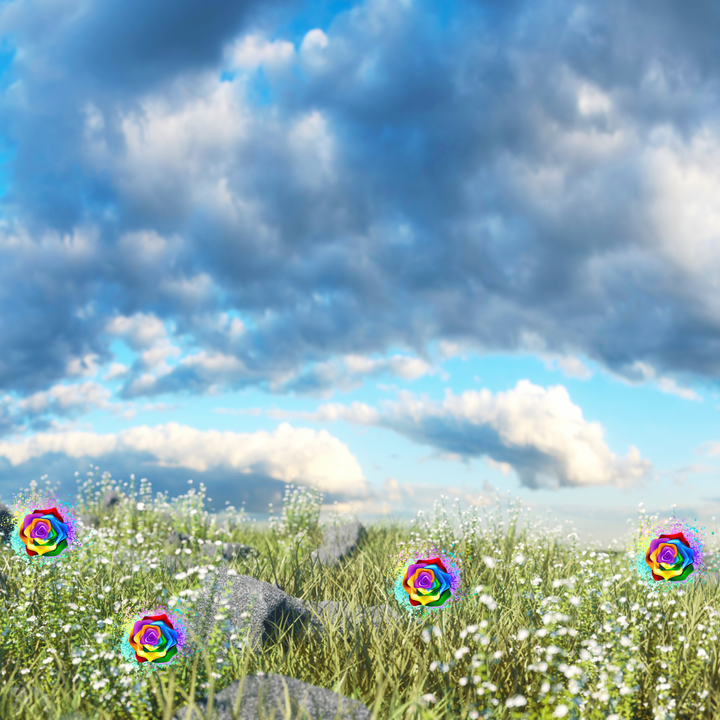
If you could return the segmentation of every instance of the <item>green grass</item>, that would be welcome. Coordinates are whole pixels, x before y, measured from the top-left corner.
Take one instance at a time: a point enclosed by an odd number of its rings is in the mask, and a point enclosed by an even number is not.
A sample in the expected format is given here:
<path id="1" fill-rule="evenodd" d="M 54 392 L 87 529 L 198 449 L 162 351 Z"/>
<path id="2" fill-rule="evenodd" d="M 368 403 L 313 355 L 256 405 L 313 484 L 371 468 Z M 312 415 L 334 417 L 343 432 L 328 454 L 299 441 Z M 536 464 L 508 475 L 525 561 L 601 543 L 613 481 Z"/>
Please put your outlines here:
<path id="1" fill-rule="evenodd" d="M 442 718 L 626 718 L 711 718 L 720 715 L 717 638 L 720 614 L 720 590 L 715 583 L 698 583 L 683 591 L 660 595 L 639 584 L 632 559 L 616 544 L 612 553 L 578 545 L 562 528 L 532 524 L 516 502 L 483 515 L 458 509 L 452 523 L 442 503 L 437 504 L 432 522 L 384 523 L 367 527 L 367 541 L 342 567 L 325 568 L 306 561 L 323 536 L 318 522 L 321 497 L 288 487 L 281 518 L 262 528 L 231 508 L 232 530 L 218 528 L 204 508 L 204 487 L 169 502 L 144 484 L 120 488 L 130 499 L 103 517 L 93 541 L 56 567 L 30 570 L 5 545 L 0 552 L 0 570 L 9 577 L 0 602 L 0 718 L 70 718 L 75 711 L 88 718 L 171 718 L 179 707 L 212 695 L 246 674 L 278 672 L 364 702 L 379 720 L 432 720 Z M 259 555 L 231 563 L 235 572 L 282 585 L 288 593 L 302 599 L 344 601 L 354 606 L 398 605 L 387 589 L 398 542 L 427 537 L 464 559 L 463 579 L 471 590 L 466 603 L 456 612 L 440 612 L 434 619 L 419 623 L 404 613 L 398 622 L 389 617 L 378 629 L 368 619 L 354 632 L 295 637 L 280 632 L 258 657 L 247 651 L 242 638 L 216 632 L 203 653 L 141 680 L 125 671 L 112 636 L 123 603 L 192 607 L 202 580 L 215 567 L 199 553 L 199 541 L 239 541 L 259 549 Z M 176 575 L 165 568 L 163 542 L 172 526 L 193 536 L 186 554 L 190 572 Z M 84 483 L 76 504 L 100 514 L 99 497 L 114 482 L 107 473 Z M 171 526 L 161 519 L 164 508 L 175 511 Z"/>

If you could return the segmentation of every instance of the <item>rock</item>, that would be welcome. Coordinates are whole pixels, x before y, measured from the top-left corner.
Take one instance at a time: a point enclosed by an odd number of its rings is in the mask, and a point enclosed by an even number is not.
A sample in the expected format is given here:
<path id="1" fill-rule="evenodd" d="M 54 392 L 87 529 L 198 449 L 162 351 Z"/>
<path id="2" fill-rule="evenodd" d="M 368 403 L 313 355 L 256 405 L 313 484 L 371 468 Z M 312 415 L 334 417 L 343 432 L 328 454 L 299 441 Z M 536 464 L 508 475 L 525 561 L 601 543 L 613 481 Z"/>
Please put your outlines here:
<path id="1" fill-rule="evenodd" d="M 2 534 L 0 538 L 3 543 L 9 544 L 11 534 L 14 529 L 14 521 L 12 512 L 10 508 L 3 504 L 0 504 L 0 531 Z"/>
<path id="2" fill-rule="evenodd" d="M 290 700 L 292 720 L 325 720 L 370 720 L 372 715 L 369 709 L 359 701 L 339 695 L 327 689 L 315 686 L 287 676 L 271 673 L 263 676 L 253 675 L 245 675 L 238 716 L 239 720 L 255 720 L 274 717 L 280 719 L 285 718 L 285 687 Z M 237 680 L 214 696 L 213 708 L 217 711 L 217 720 L 233 720 L 232 710 L 241 686 L 242 680 Z M 182 708 L 173 720 L 189 720 L 188 708 Z M 196 702 L 204 717 L 207 706 L 206 699 Z M 264 708 L 265 713 L 261 716 L 258 704 Z M 307 713 L 301 715 L 301 709 Z"/>
<path id="3" fill-rule="evenodd" d="M 333 566 L 337 565 L 354 551 L 357 546 L 366 536 L 366 531 L 358 521 L 337 527 L 330 527 L 326 529 L 321 546 L 311 553 L 311 559 L 327 566 Z"/>
<path id="4" fill-rule="evenodd" d="M 280 585 L 261 581 L 247 575 L 230 575 L 226 566 L 222 565 L 206 578 L 199 594 L 196 608 L 198 615 L 188 621 L 192 632 L 197 635 L 201 643 L 206 642 L 217 622 L 216 615 L 225 615 L 225 630 L 247 638 L 250 649 L 258 654 L 266 643 L 274 641 L 278 627 L 283 632 L 291 627 L 296 639 L 303 631 L 310 630 L 324 634 L 326 627 L 331 628 L 337 619 L 340 632 L 344 632 L 346 624 L 350 621 L 351 631 L 356 629 L 365 617 L 370 617 L 376 628 L 384 620 L 401 621 L 401 616 L 392 606 L 384 605 L 353 608 L 342 602 L 301 600 L 286 593 Z"/>
<path id="5" fill-rule="evenodd" d="M 273 640 L 279 628 L 282 632 L 291 626 L 296 637 L 309 624 L 320 624 L 301 601 L 287 594 L 275 585 L 244 575 L 230 575 L 226 566 L 221 564 L 216 572 L 209 574 L 202 587 L 197 601 L 197 616 L 188 623 L 201 642 L 206 642 L 216 622 L 215 615 L 226 614 L 229 627 L 240 634 L 247 634 L 249 647 L 255 652 L 259 652 L 264 644 Z"/>
<path id="6" fill-rule="evenodd" d="M 117 490 L 113 489 L 107 489 L 103 495 L 101 503 L 104 510 L 108 510 L 114 508 L 120 501 L 120 495 Z"/>
<path id="7" fill-rule="evenodd" d="M 200 546 L 200 553 L 210 558 L 215 558 L 219 553 L 218 545 L 217 547 L 214 543 L 206 542 Z"/>
<path id="8" fill-rule="evenodd" d="M 92 513 L 80 513 L 80 519 L 87 527 L 91 527 L 96 528 L 100 527 L 100 520 L 98 516 Z"/>
<path id="9" fill-rule="evenodd" d="M 257 554 L 258 552 L 255 548 L 241 543 L 223 543 L 223 557 L 229 562 L 237 559 L 246 557 L 249 555 Z"/>
<path id="10" fill-rule="evenodd" d="M 180 547 L 189 547 L 190 537 L 188 534 L 174 530 L 172 530 L 168 535 L 166 540 L 166 544 L 177 548 Z"/>

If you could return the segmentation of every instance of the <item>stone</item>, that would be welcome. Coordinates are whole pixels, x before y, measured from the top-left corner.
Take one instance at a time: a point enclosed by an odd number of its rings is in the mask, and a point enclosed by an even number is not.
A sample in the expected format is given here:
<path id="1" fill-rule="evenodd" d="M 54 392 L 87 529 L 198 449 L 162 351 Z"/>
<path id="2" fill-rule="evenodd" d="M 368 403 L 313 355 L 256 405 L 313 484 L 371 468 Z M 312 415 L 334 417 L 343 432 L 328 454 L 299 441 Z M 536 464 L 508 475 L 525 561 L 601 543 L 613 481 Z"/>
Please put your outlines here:
<path id="1" fill-rule="evenodd" d="M 9 544 L 11 535 L 14 529 L 14 521 L 12 512 L 9 507 L 0 503 L 0 532 L 2 533 L 1 540 L 4 543 Z"/>
<path id="2" fill-rule="evenodd" d="M 218 545 L 217 547 L 214 543 L 206 542 L 200 546 L 200 553 L 210 558 L 215 558 L 219 553 Z"/>
<path id="3" fill-rule="evenodd" d="M 278 720 L 283 720 L 286 716 L 285 692 L 286 687 L 290 703 L 292 720 L 357 720 L 370 720 L 373 714 L 362 702 L 336 694 L 328 689 L 315 686 L 290 677 L 273 673 L 263 675 L 245 675 L 238 715 L 239 720 L 269 720 L 274 717 Z M 232 710 L 243 681 L 237 680 L 214 696 L 213 705 L 217 720 L 233 720 Z M 173 720 L 190 720 L 190 717 L 197 717 L 196 713 L 190 715 L 186 706 L 178 712 Z M 195 703 L 205 717 L 208 701 L 202 700 Z M 260 706 L 264 711 L 261 715 Z"/>
<path id="4" fill-rule="evenodd" d="M 335 566 L 347 558 L 366 537 L 366 532 L 363 526 L 357 521 L 336 527 L 328 527 L 325 532 L 321 546 L 311 553 L 311 560 L 317 561 L 326 566 Z"/>
<path id="5" fill-rule="evenodd" d="M 96 515 L 92 513 L 80 513 L 80 520 L 88 527 L 99 528 L 101 523 L 100 518 Z"/>
<path id="6" fill-rule="evenodd" d="M 258 551 L 253 547 L 240 543 L 224 543 L 222 547 L 223 556 L 228 562 L 251 555 L 257 555 Z"/>
<path id="7" fill-rule="evenodd" d="M 104 510 L 108 510 L 114 508 L 120 501 L 120 495 L 117 490 L 113 489 L 107 489 L 103 495 L 101 503 Z"/>
<path id="8" fill-rule="evenodd" d="M 177 548 L 180 547 L 189 547 L 190 535 L 183 532 L 179 532 L 176 530 L 172 530 L 168 535 L 166 540 L 166 544 Z"/>
<path id="9" fill-rule="evenodd" d="M 401 614 L 389 605 L 349 607 L 345 602 L 301 600 L 285 592 L 282 586 L 258 580 L 248 575 L 231 575 L 226 566 L 220 565 L 216 571 L 207 576 L 200 590 L 197 603 L 197 616 L 189 620 L 190 629 L 202 643 L 207 642 L 219 615 L 225 615 L 224 628 L 228 633 L 235 632 L 241 637 L 247 637 L 248 645 L 253 653 L 259 654 L 266 644 L 275 640 L 277 630 L 285 631 L 291 628 L 296 639 L 306 630 L 318 632 L 321 636 L 338 621 L 337 628 L 343 633 L 349 624 L 351 630 L 356 630 L 366 617 L 370 617 L 376 629 L 385 620 L 402 621 Z"/>
<path id="10" fill-rule="evenodd" d="M 209 574 L 201 588 L 197 604 L 198 616 L 189 621 L 190 628 L 201 642 L 207 642 L 214 626 L 218 621 L 214 618 L 220 614 L 226 614 L 228 626 L 242 636 L 247 633 L 248 645 L 254 653 L 260 652 L 263 645 L 274 640 L 278 629 L 283 631 L 291 627 L 296 638 L 307 625 L 319 623 L 301 601 L 287 594 L 277 586 L 246 575 L 229 575 L 226 565 L 220 565 L 215 572 Z"/>

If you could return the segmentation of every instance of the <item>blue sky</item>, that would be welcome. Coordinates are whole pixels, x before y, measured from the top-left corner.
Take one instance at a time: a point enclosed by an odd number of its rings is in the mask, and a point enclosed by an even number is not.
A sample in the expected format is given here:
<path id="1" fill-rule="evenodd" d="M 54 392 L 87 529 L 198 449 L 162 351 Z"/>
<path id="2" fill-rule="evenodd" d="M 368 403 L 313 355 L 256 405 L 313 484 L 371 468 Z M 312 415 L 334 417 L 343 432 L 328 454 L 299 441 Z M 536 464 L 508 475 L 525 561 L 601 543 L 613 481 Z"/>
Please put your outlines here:
<path id="1" fill-rule="evenodd" d="M 720 512 L 720 303 L 720 143 L 717 38 L 720 15 L 711 2 L 680 9 L 675 3 L 485 2 L 229 2 L 109 0 L 5 0 L 0 7 L 0 489 L 3 499 L 43 474 L 69 492 L 92 463 L 125 481 L 132 472 L 174 496 L 186 491 L 188 478 L 205 482 L 217 510 L 229 501 L 263 517 L 291 481 L 320 488 L 326 502 L 367 521 L 430 510 L 440 495 L 485 508 L 499 489 L 603 542 L 622 535 L 638 507 L 712 522 Z"/>

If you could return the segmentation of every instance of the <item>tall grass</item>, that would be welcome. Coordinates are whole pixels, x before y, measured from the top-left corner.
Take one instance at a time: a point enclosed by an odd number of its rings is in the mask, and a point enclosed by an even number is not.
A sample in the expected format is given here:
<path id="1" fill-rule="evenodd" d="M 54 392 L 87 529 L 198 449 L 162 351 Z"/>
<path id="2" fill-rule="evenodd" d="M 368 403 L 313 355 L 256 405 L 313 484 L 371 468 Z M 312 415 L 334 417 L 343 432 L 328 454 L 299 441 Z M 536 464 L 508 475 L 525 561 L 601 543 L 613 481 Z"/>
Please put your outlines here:
<path id="1" fill-rule="evenodd" d="M 346 563 L 329 569 L 307 561 L 323 536 L 319 521 L 320 494 L 289 486 L 280 518 L 262 529 L 231 507 L 222 527 L 206 509 L 203 485 L 171 501 L 159 493 L 153 498 L 149 482 L 116 483 L 108 472 L 80 482 L 77 504 L 100 516 L 100 528 L 88 530 L 93 540 L 53 568 L 29 568 L 4 545 L 0 554 L 0 569 L 7 577 L 0 604 L 0 718 L 70 718 L 75 711 L 88 718 L 172 718 L 179 707 L 210 697 L 245 674 L 279 673 L 356 698 L 373 710 L 373 720 L 433 720 L 441 718 L 622 718 L 629 719 L 712 718 L 720 713 L 717 636 L 720 619 L 720 590 L 708 581 L 666 596 L 652 592 L 638 582 L 633 562 L 617 543 L 612 549 L 582 546 L 565 529 L 530 520 L 519 503 L 509 501 L 484 510 L 455 508 L 450 518 L 443 502 L 436 503 L 431 520 L 421 514 L 411 523 L 381 523 L 368 527 L 367 541 Z M 217 566 L 201 553 L 203 543 L 239 541 L 257 548 L 259 553 L 230 563 L 233 571 L 280 585 L 290 594 L 307 600 L 337 600 L 356 606 L 397 605 L 389 592 L 393 556 L 401 542 L 428 538 L 464 559 L 463 578 L 472 590 L 467 603 L 454 613 L 440 612 L 432 622 L 388 616 L 376 627 L 368 618 L 353 631 L 340 632 L 338 624 L 322 635 L 309 633 L 296 637 L 283 630 L 257 654 L 250 653 L 244 638 L 220 622 L 202 653 L 141 680 L 128 671 L 111 640 L 122 606 L 131 601 L 145 608 L 157 603 L 192 611 L 201 585 Z M 111 486 L 125 494 L 117 507 L 103 513 L 99 498 Z M 179 550 L 163 545 L 171 528 L 192 536 Z M 168 556 L 182 564 L 169 570 Z"/>

